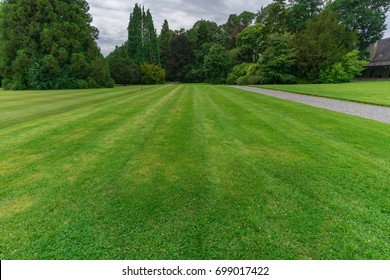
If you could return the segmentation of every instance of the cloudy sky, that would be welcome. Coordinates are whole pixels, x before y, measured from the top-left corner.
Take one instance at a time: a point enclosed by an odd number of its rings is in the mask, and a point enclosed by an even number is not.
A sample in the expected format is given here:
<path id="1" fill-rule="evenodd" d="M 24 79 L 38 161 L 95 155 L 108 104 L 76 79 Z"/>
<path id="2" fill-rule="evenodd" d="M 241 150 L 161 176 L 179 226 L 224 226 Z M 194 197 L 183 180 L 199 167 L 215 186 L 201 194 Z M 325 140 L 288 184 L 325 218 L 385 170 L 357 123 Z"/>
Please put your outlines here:
<path id="1" fill-rule="evenodd" d="M 127 29 L 130 13 L 136 3 L 144 5 L 146 9 L 150 9 L 153 16 L 155 27 L 159 33 L 164 19 L 168 19 L 171 29 L 190 28 L 194 23 L 200 19 L 212 20 L 220 24 L 225 23 L 230 13 L 237 13 L 238 14 L 245 10 L 255 12 L 260 9 L 262 5 L 267 6 L 273 0 L 170 0 L 140 0 L 136 1 L 130 0 L 89 0 L 90 8 L 90 12 L 94 19 L 93 25 L 97 27 L 100 31 L 100 38 L 98 42 L 105 56 L 114 49 L 116 45 L 120 45 L 127 40 Z M 385 37 L 390 37 L 390 17 L 388 17 L 388 27 Z"/>

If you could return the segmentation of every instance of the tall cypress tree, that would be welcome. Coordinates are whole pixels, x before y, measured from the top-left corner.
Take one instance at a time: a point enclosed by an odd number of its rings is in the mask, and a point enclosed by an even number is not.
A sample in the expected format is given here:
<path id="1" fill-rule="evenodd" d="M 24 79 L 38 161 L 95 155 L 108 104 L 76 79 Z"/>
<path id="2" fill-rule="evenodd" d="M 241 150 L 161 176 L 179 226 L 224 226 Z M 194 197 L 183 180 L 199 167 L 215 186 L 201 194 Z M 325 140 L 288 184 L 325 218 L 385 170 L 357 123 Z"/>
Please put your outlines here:
<path id="1" fill-rule="evenodd" d="M 3 58 L 0 62 L 0 69 L 3 75 L 4 87 L 15 89 L 51 89 L 97 87 L 108 87 L 114 84 L 110 77 L 107 65 L 95 41 L 98 37 L 98 30 L 91 26 L 92 18 L 89 14 L 89 4 L 83 0 L 64 1 L 56 0 L 6 0 L 3 5 L 4 15 L 0 30 L 2 39 L 1 50 Z"/>
<path id="2" fill-rule="evenodd" d="M 145 63 L 154 64 L 160 66 L 160 57 L 158 39 L 156 31 L 154 27 L 152 16 L 149 9 L 145 12 L 144 8 L 136 4 L 130 16 L 130 19 L 128 27 L 128 54 L 130 59 L 134 60 L 137 64 L 141 64 Z"/>
<path id="3" fill-rule="evenodd" d="M 141 7 L 137 4 L 136 4 L 131 15 L 130 14 L 130 19 L 128 29 L 128 52 L 129 58 L 135 61 L 136 63 L 141 64 L 145 62 L 143 47 L 143 13 Z"/>
<path id="4" fill-rule="evenodd" d="M 161 63 L 164 68 L 166 68 L 167 64 L 168 54 L 169 56 L 170 43 L 175 34 L 172 30 L 170 30 L 168 21 L 166 20 L 165 19 L 160 33 L 159 40 L 160 53 Z"/>

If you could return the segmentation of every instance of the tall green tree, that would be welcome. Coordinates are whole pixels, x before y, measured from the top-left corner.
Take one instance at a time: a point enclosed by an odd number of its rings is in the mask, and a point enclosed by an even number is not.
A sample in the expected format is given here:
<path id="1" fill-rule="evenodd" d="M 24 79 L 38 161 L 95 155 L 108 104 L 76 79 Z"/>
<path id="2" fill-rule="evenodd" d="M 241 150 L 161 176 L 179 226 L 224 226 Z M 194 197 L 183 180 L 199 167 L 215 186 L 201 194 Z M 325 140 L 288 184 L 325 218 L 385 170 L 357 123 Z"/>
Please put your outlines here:
<path id="1" fill-rule="evenodd" d="M 311 81 L 317 80 L 321 70 L 326 68 L 341 60 L 342 57 L 354 49 L 357 41 L 357 37 L 356 33 L 347 30 L 346 26 L 341 22 L 336 13 L 330 9 L 326 9 L 321 13 L 312 19 L 308 20 L 306 29 L 296 34 L 294 41 L 294 45 L 297 51 L 297 61 L 300 76 Z"/>
<path id="2" fill-rule="evenodd" d="M 1 62 L 3 59 L 2 44 L 2 40 L 3 42 L 1 35 L 2 33 L 0 29 L 0 65 L 2 64 Z M 3 14 L 3 4 L 4 3 L 0 2 L 0 28 L 2 28 Z M 2 85 L 2 80 L 3 78 L 1 72 L 1 67 L 0 70 L 0 88 Z"/>
<path id="3" fill-rule="evenodd" d="M 130 16 L 130 19 L 128 27 L 128 54 L 130 59 L 135 61 L 136 63 L 140 65 L 144 63 L 154 64 L 159 66 L 161 64 L 160 57 L 160 53 L 158 40 L 157 33 L 154 27 L 153 19 L 150 10 L 145 11 L 144 8 L 137 4 L 136 4 Z"/>
<path id="4" fill-rule="evenodd" d="M 119 47 L 117 46 L 114 51 L 109 54 L 106 58 L 107 63 L 108 63 L 111 76 L 116 84 L 128 85 L 129 84 L 136 84 L 140 83 L 139 67 L 134 61 L 129 59 L 127 52 L 127 42 Z"/>
<path id="5" fill-rule="evenodd" d="M 287 23 L 289 31 L 296 32 L 303 30 L 305 27 L 307 20 L 312 18 L 319 14 L 322 10 L 324 4 L 324 0 L 290 0 L 290 6 L 287 12 Z"/>
<path id="6" fill-rule="evenodd" d="M 259 62 L 259 74 L 261 77 L 261 82 L 269 84 L 270 83 L 274 84 L 279 83 L 279 84 L 292 83 L 296 83 L 296 77 L 292 73 L 293 68 L 296 62 L 296 53 L 293 47 L 292 35 L 287 33 L 283 34 L 274 33 L 269 36 L 269 46 L 263 53 Z"/>
<path id="7" fill-rule="evenodd" d="M 262 24 L 255 24 L 257 25 L 249 26 L 236 36 L 236 42 L 240 58 L 242 62 L 254 63 L 259 59 L 260 55 L 266 48 L 266 30 Z"/>
<path id="8" fill-rule="evenodd" d="M 221 43 L 223 40 L 222 31 L 220 27 L 214 22 L 206 20 L 201 20 L 197 22 L 196 22 L 192 28 L 187 32 L 188 37 L 191 41 L 194 49 L 200 48 L 203 44 L 208 43 Z"/>
<path id="9" fill-rule="evenodd" d="M 98 37 L 98 30 L 91 25 L 92 19 L 88 12 L 89 8 L 88 2 L 81 0 L 67 1 L 51 0 L 5 0 L 3 6 L 3 19 L 0 30 L 2 58 L 0 62 L 0 68 L 4 78 L 3 83 L 4 88 L 21 89 L 50 89 L 96 87 L 109 87 L 113 85 L 107 65 L 95 41 Z"/>
<path id="10" fill-rule="evenodd" d="M 193 58 L 193 52 L 192 45 L 186 33 L 181 33 L 171 40 L 169 56 L 167 62 L 167 78 L 172 81 L 179 81 L 181 82 L 185 80 L 186 75 L 188 71 Z"/>
<path id="11" fill-rule="evenodd" d="M 268 34 L 277 33 L 284 33 L 287 29 L 287 0 L 273 0 L 273 2 L 267 6 L 262 8 L 258 13 L 256 17 L 256 23 L 260 23 L 260 24 L 264 25 L 265 29 Z"/>
<path id="12" fill-rule="evenodd" d="M 223 42 L 225 47 L 229 50 L 230 50 L 236 47 L 236 37 L 239 33 L 253 22 L 256 15 L 256 14 L 247 11 L 243 11 L 240 15 L 232 14 L 229 17 L 226 23 L 221 26 L 221 28 L 223 35 Z"/>
<path id="13" fill-rule="evenodd" d="M 382 38 L 385 30 L 386 30 L 386 22 L 387 14 L 390 8 L 390 0 L 335 0 L 331 5 L 332 9 L 337 12 L 350 31 L 357 31 L 359 38 L 359 48 L 362 53 L 367 53 L 367 48 L 372 44 L 376 42 Z"/>
<path id="14" fill-rule="evenodd" d="M 209 53 L 205 57 L 203 66 L 204 72 L 206 76 L 206 81 L 218 84 L 222 83 L 226 83 L 226 79 L 228 74 L 231 69 L 231 65 L 230 61 L 229 56 L 225 48 L 220 44 L 214 44 L 210 49 Z"/>
<path id="15" fill-rule="evenodd" d="M 168 56 L 169 54 L 170 43 L 173 38 L 176 34 L 169 28 L 169 24 L 167 20 L 164 20 L 164 21 L 160 34 L 159 38 L 160 56 L 161 60 L 161 64 L 163 68 L 166 68 Z"/>
<path id="16" fill-rule="evenodd" d="M 145 62 L 146 60 L 143 48 L 143 12 L 141 6 L 136 4 L 130 16 L 130 19 L 128 27 L 128 52 L 129 58 L 135 61 L 136 63 L 141 64 Z"/>

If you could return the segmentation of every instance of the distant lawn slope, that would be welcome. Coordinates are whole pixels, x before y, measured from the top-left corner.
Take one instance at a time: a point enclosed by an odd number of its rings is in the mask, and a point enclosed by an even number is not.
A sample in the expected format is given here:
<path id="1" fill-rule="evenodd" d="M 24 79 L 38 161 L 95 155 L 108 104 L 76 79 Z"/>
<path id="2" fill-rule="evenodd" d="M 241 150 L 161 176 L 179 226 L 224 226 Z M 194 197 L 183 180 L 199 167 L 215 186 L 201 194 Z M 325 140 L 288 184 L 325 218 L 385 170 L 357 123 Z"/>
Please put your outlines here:
<path id="1" fill-rule="evenodd" d="M 0 259 L 284 259 L 390 259 L 390 175 L 390 126 L 376 122 L 243 91 L 224 86 L 191 85 L 145 87 L 122 87 L 111 89 L 47 92 L 0 92 Z"/>
<path id="2" fill-rule="evenodd" d="M 266 85 L 258 86 L 265 88 L 306 94 L 352 101 L 385 106 L 390 106 L 390 81 L 379 81 L 377 82 L 358 82 L 342 84 L 310 84 L 288 85 Z"/>

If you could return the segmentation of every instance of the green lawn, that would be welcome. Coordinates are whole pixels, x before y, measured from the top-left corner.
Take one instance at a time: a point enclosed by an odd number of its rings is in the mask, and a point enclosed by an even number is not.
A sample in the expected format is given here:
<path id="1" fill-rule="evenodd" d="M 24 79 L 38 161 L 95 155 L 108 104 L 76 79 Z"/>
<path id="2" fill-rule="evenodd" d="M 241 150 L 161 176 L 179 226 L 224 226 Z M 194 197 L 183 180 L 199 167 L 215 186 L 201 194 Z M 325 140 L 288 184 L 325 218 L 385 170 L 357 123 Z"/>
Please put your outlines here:
<path id="1" fill-rule="evenodd" d="M 287 85 L 263 85 L 259 87 L 270 89 L 273 89 L 298 93 L 327 97 L 344 100 L 347 100 L 390 107 L 390 81 L 380 81 L 378 82 L 358 82 L 343 84 L 309 84 Z"/>
<path id="2" fill-rule="evenodd" d="M 221 86 L 195 85 L 175 85 L 148 87 L 122 87 L 114 89 L 52 92 L 0 92 L 0 259 L 390 259 L 390 125 Z"/>

